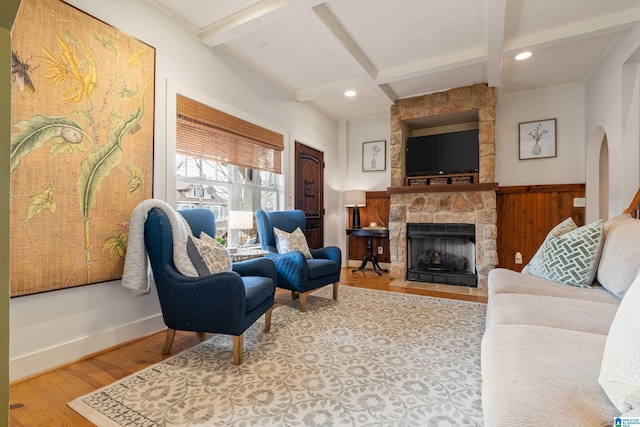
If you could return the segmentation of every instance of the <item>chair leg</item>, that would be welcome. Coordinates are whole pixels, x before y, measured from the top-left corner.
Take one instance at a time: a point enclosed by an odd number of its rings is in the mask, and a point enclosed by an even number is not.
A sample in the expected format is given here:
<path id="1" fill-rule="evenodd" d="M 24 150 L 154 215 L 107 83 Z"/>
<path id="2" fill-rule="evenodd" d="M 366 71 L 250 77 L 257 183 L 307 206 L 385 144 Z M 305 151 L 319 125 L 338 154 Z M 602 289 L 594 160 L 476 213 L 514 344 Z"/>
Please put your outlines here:
<path id="1" fill-rule="evenodd" d="M 271 322 L 273 306 L 265 313 L 265 331 L 266 333 L 270 332 Z"/>
<path id="2" fill-rule="evenodd" d="M 337 282 L 333 284 L 333 300 L 337 300 L 338 298 L 338 293 L 339 283 Z"/>
<path id="3" fill-rule="evenodd" d="M 237 336 L 233 336 L 233 363 L 236 365 L 241 365 L 243 356 L 243 348 L 244 334 Z"/>
<path id="4" fill-rule="evenodd" d="M 167 333 L 164 346 L 162 353 L 164 355 L 169 354 L 173 343 L 176 331 L 176 330 L 172 329 L 168 328 L 170 329 L 167 329 Z"/>
<path id="5" fill-rule="evenodd" d="M 299 292 L 300 307 L 300 311 L 302 312 L 306 312 L 307 304 L 307 294 L 310 292 L 301 292 L 300 294 Z"/>

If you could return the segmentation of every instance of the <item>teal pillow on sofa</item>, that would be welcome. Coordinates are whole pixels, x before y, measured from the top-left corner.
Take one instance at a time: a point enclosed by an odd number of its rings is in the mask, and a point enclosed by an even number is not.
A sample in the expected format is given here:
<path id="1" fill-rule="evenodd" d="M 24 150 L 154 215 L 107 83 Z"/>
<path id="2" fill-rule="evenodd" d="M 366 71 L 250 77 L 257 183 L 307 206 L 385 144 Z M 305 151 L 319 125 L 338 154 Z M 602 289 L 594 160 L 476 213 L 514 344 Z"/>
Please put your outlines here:
<path id="1" fill-rule="evenodd" d="M 577 228 L 572 228 L 568 222 L 570 219 L 565 221 L 551 231 L 523 272 L 556 282 L 579 287 L 590 288 L 595 276 L 603 242 L 603 224 L 602 220 Z"/>

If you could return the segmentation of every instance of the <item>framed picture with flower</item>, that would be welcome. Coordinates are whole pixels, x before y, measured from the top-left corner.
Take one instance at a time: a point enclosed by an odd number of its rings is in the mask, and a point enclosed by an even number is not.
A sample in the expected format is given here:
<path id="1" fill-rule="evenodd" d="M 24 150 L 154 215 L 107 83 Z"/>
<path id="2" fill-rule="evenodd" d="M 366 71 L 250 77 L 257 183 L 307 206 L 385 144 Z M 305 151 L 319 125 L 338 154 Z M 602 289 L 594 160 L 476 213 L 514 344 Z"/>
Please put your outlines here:
<path id="1" fill-rule="evenodd" d="M 380 140 L 378 141 L 363 142 L 362 169 L 363 172 L 378 171 L 386 171 L 386 140 Z"/>
<path id="2" fill-rule="evenodd" d="M 556 157 L 557 153 L 556 140 L 556 118 L 536 121 L 519 123 L 519 160 Z"/>

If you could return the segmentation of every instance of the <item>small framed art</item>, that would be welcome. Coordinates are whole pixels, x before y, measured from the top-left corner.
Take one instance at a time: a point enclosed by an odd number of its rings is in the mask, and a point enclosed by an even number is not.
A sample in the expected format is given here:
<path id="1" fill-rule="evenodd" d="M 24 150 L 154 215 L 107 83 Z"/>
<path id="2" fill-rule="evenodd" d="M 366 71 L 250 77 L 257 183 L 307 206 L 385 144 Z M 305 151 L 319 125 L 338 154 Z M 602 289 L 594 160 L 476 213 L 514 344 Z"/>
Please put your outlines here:
<path id="1" fill-rule="evenodd" d="M 557 153 L 556 140 L 556 118 L 544 120 L 520 123 L 519 126 L 519 160 L 542 158 L 556 157 Z"/>
<path id="2" fill-rule="evenodd" d="M 378 141 L 363 142 L 362 163 L 362 172 L 375 171 L 382 171 L 386 170 L 386 140 L 382 140 Z"/>

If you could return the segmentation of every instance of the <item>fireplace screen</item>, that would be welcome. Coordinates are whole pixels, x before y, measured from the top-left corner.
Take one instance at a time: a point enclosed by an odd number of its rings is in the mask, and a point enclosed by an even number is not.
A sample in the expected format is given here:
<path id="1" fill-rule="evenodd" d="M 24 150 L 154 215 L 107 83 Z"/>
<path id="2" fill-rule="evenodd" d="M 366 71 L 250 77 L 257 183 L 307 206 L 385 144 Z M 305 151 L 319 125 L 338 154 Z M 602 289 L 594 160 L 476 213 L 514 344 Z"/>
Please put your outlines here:
<path id="1" fill-rule="evenodd" d="M 409 223 L 407 227 L 407 280 L 470 286 L 477 286 L 477 277 L 475 267 L 475 224 L 455 224 Z"/>

